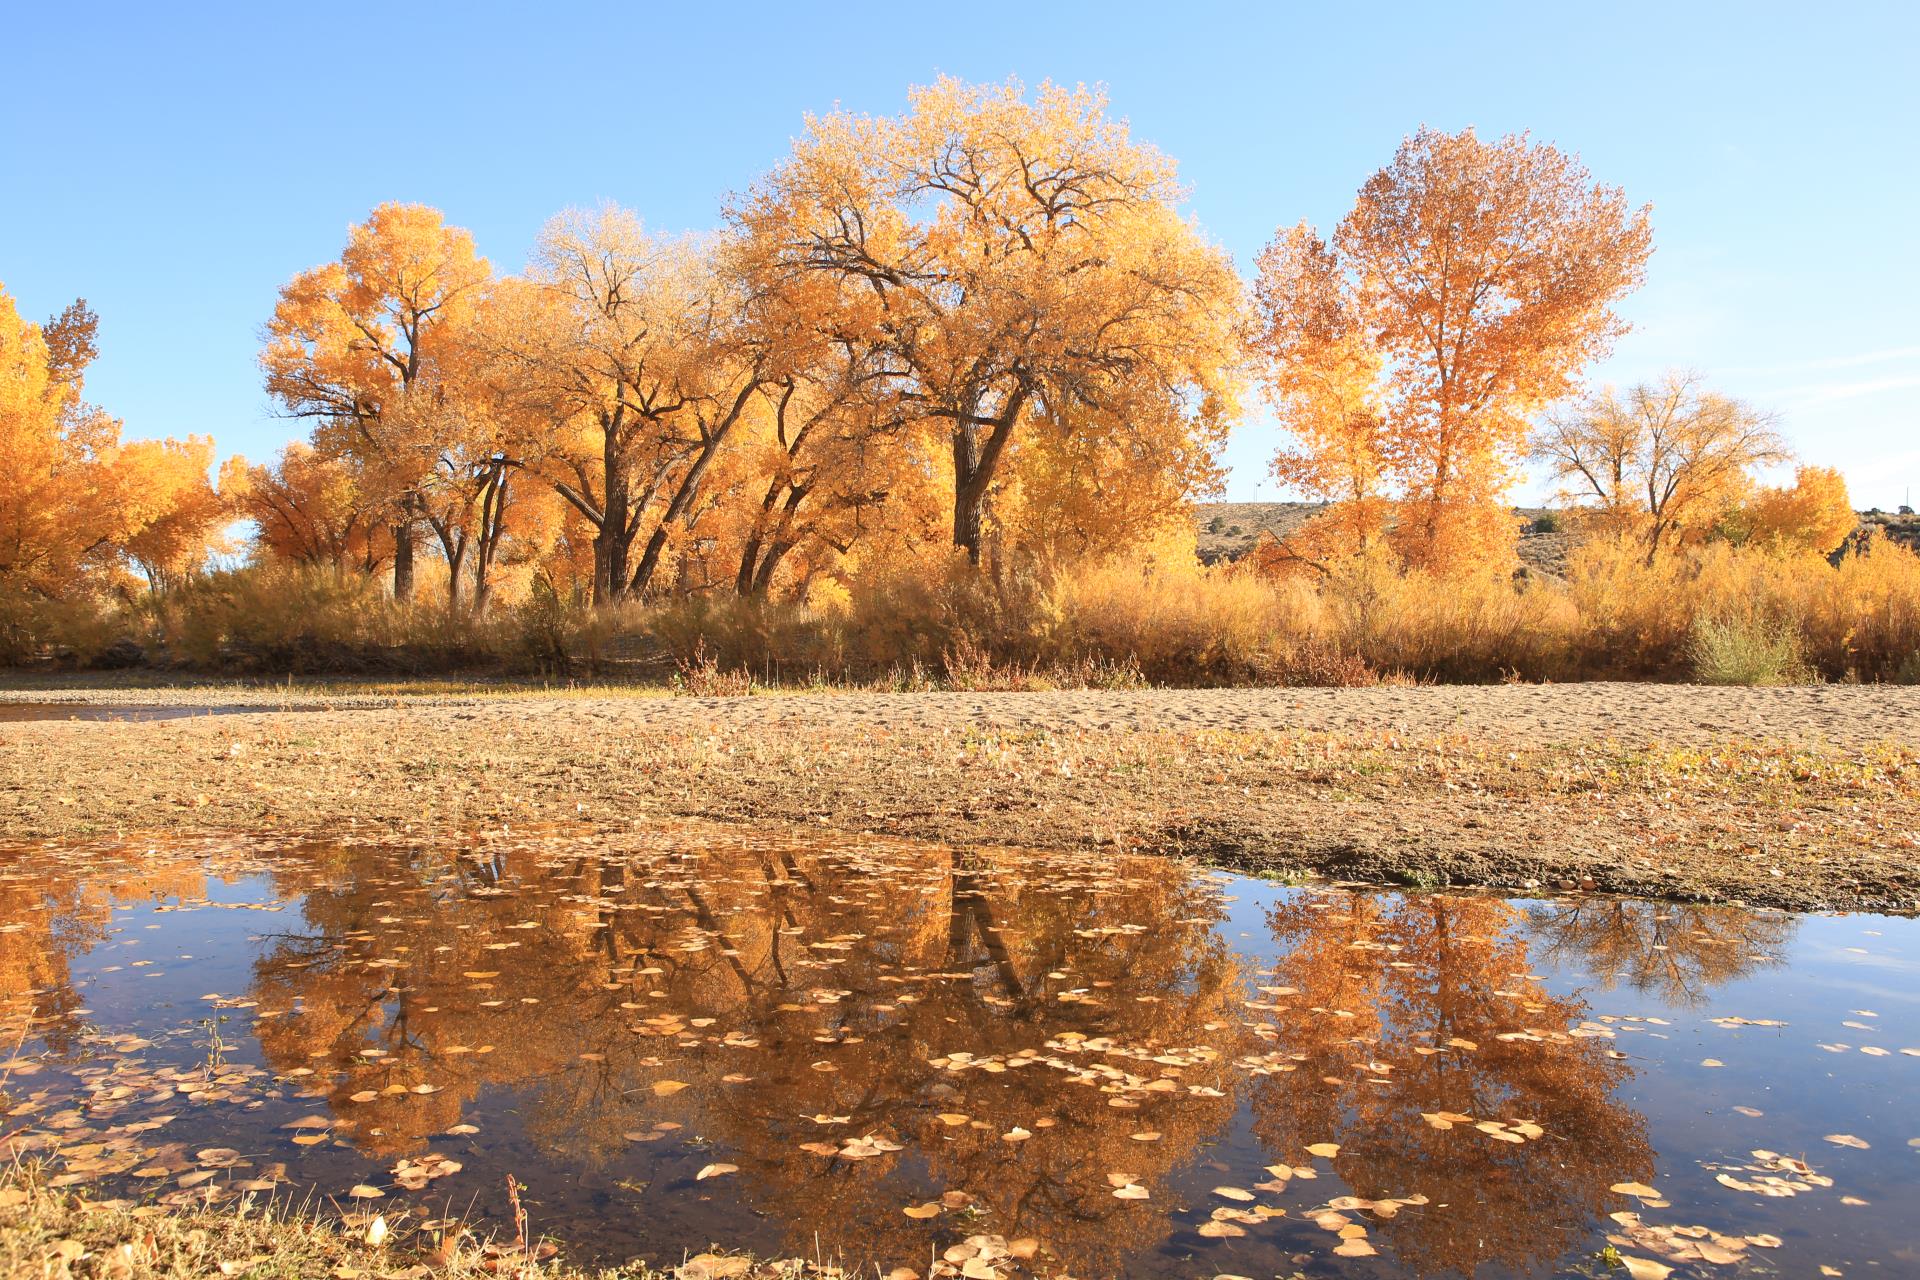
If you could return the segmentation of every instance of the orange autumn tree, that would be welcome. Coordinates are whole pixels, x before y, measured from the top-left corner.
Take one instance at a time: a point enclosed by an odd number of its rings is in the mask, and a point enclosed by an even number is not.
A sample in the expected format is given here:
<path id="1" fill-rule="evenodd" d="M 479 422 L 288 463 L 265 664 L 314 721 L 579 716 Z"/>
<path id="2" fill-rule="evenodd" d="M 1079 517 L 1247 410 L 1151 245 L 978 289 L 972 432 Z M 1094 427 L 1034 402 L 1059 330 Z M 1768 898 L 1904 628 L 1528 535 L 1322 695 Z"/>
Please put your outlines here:
<path id="1" fill-rule="evenodd" d="M 261 356 L 268 391 L 288 415 L 313 420 L 315 445 L 325 455 L 352 460 L 361 493 L 382 501 L 393 542 L 393 592 L 396 600 L 410 599 L 414 576 L 414 546 L 419 525 L 430 525 L 456 560 L 454 545 L 470 496 L 457 491 L 451 504 L 436 483 L 437 446 L 466 427 L 457 338 L 470 319 L 491 274 L 468 232 L 447 225 L 437 209 L 389 202 L 352 230 L 339 260 L 301 273 L 281 289 Z M 450 563 L 450 594 L 459 590 L 459 563 Z"/>
<path id="2" fill-rule="evenodd" d="M 121 441 L 121 422 L 83 400 L 85 371 L 97 354 L 97 316 L 78 301 L 43 326 L 23 321 L 12 298 L 0 287 L 0 479 L 0 590 L 29 599 L 54 600 L 79 588 L 110 583 L 130 563 L 141 567 L 156 588 L 197 569 L 217 540 L 226 512 L 210 481 L 211 439 Z"/>
<path id="3" fill-rule="evenodd" d="M 1266 395 L 1295 444 L 1278 450 L 1269 469 L 1280 483 L 1330 505 L 1281 548 L 1282 556 L 1322 568 L 1335 556 L 1369 554 L 1381 540 L 1389 522 L 1389 445 L 1381 399 L 1382 359 L 1363 334 L 1357 313 L 1340 291 L 1337 260 L 1325 243 L 1305 224 L 1284 231 L 1260 254 L 1255 292 L 1260 322 L 1251 344 L 1267 359 Z"/>
<path id="4" fill-rule="evenodd" d="M 1525 453 L 1530 417 L 1567 393 L 1582 366 L 1604 353 L 1624 327 L 1612 305 L 1640 283 L 1652 242 L 1647 209 L 1631 210 L 1619 189 L 1596 185 L 1574 157 L 1521 135 L 1483 143 L 1471 129 L 1453 135 L 1425 128 L 1403 142 L 1392 162 L 1368 180 L 1328 246 L 1303 227 L 1284 232 L 1261 258 L 1261 350 L 1298 445 L 1279 467 L 1282 476 L 1298 475 L 1309 491 L 1349 502 L 1357 473 L 1365 502 L 1379 493 L 1393 494 L 1391 543 L 1410 566 L 1435 570 L 1508 564 L 1517 530 L 1503 498 Z M 1366 377 L 1372 360 L 1380 365 L 1377 383 Z"/>
<path id="5" fill-rule="evenodd" d="M 10 591 L 40 597 L 55 597 L 74 584 L 86 569 L 97 566 L 121 525 L 118 482 L 110 470 L 120 424 L 81 400 L 85 367 L 95 355 L 95 317 L 79 302 L 43 327 L 21 319 L 12 297 L 0 288 L 0 453 L 7 461 L 0 473 L 0 580 Z"/>
<path id="6" fill-rule="evenodd" d="M 1793 486 L 1781 488 L 1770 487 L 1760 490 L 1735 520 L 1749 542 L 1783 553 L 1808 552 L 1827 556 L 1842 546 L 1860 522 L 1852 506 L 1845 482 L 1837 469 L 1804 465 L 1797 469 Z"/>
<path id="7" fill-rule="evenodd" d="M 1704 390 L 1696 373 L 1669 373 L 1659 384 L 1638 384 L 1622 396 L 1610 387 L 1551 416 L 1535 439 L 1534 454 L 1561 486 L 1562 500 L 1578 506 L 1585 521 L 1601 533 L 1640 540 L 1650 565 L 1663 549 L 1704 536 L 1738 506 L 1751 488 L 1753 469 L 1785 461 L 1790 456 L 1772 418 L 1735 399 Z M 1850 510 L 1845 530 L 1853 528 Z"/>
<path id="8" fill-rule="evenodd" d="M 120 544 L 125 555 L 155 590 L 176 586 L 206 562 L 208 556 L 229 546 L 223 531 L 231 518 L 231 500 L 210 481 L 216 448 L 212 436 L 190 436 L 185 440 L 140 440 L 122 446 L 119 462 L 136 490 L 147 519 Z"/>
<path id="9" fill-rule="evenodd" d="M 746 491 L 736 503 L 739 553 L 734 589 L 742 597 L 767 598 L 783 566 L 802 584 L 827 564 L 845 558 L 862 540 L 912 521 L 910 513 L 924 505 L 912 500 L 926 485 L 928 471 L 913 417 L 899 400 L 875 388 L 873 376 L 856 351 L 844 348 L 820 352 L 787 372 L 765 392 L 765 410 L 757 415 L 745 448 Z"/>
<path id="10" fill-rule="evenodd" d="M 711 479 L 737 431 L 760 409 L 761 393 L 778 368 L 779 335 L 756 322 L 734 244 L 726 238 L 656 237 L 629 211 L 610 205 L 593 212 L 568 211 L 544 228 L 526 279 L 507 282 L 482 339 L 493 378 L 514 388 L 515 413 L 527 419 L 526 432 L 543 438 L 540 474 L 593 531 L 595 604 L 653 590 L 676 540 L 682 540 L 715 496 Z"/>
<path id="11" fill-rule="evenodd" d="M 372 575 L 389 559 L 393 542 L 381 511 L 360 492 L 353 466 L 346 459 L 326 457 L 304 442 L 288 443 L 274 463 L 243 467 L 222 485 L 232 496 L 235 511 L 254 525 L 254 547 L 269 559 L 285 563 L 327 568 L 338 577 L 352 571 Z"/>
<path id="12" fill-rule="evenodd" d="M 1180 196 L 1171 160 L 1131 138 L 1097 92 L 1044 85 L 1030 102 L 1018 82 L 979 88 L 945 78 L 912 92 L 905 116 L 878 119 L 841 113 L 812 119 L 790 157 L 732 212 L 736 225 L 767 253 L 775 282 L 823 278 L 832 284 L 830 325 L 872 353 L 899 393 L 944 434 L 954 546 L 978 564 L 986 544 L 992 499 L 1036 436 L 1074 437 L 1108 451 L 1151 460 L 1171 478 L 1152 499 L 1180 503 L 1215 480 L 1211 463 L 1231 417 L 1240 284 L 1225 254 L 1203 240 L 1173 207 Z"/>

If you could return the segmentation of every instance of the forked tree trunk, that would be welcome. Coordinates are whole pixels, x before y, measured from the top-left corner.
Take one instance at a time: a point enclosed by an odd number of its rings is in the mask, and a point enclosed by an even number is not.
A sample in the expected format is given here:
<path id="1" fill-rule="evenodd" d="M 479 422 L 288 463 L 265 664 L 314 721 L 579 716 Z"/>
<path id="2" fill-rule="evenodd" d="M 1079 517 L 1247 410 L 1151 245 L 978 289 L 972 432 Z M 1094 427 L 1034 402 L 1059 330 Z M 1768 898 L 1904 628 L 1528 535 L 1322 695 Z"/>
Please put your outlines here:
<path id="1" fill-rule="evenodd" d="M 952 439 L 955 489 L 953 541 L 956 547 L 965 550 L 972 565 L 981 563 L 985 504 L 995 473 L 1030 393 L 1023 387 L 1013 389 L 997 418 L 980 422 L 977 401 L 963 406 L 956 416 Z"/>

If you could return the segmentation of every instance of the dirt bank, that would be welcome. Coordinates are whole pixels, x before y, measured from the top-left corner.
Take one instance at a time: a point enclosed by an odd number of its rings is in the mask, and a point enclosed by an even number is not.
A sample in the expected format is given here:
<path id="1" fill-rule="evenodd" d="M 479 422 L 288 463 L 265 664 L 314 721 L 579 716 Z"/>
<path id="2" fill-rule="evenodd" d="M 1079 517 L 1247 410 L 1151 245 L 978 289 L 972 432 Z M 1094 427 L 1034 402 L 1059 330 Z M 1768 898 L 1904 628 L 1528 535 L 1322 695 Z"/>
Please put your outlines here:
<path id="1" fill-rule="evenodd" d="M 1836 687 L 1770 690 L 1611 685 L 1031 694 L 815 694 L 723 699 L 584 694 L 367 698 L 361 709 L 253 712 L 144 723 L 44 722 L 0 725 L 0 831 L 11 837 L 73 837 L 131 831 L 376 831 L 428 836 L 504 822 L 644 822 L 651 814 L 816 824 L 954 842 L 1054 846 L 1107 844 L 1196 855 L 1234 867 L 1425 885 L 1590 882 L 1598 890 L 1781 906 L 1914 910 L 1920 901 L 1920 690 Z M 232 708 L 244 691 L 218 687 L 164 695 Z M 321 708 L 334 698 L 267 690 L 261 703 Z M 116 690 L 107 698 L 158 702 L 155 691 Z"/>

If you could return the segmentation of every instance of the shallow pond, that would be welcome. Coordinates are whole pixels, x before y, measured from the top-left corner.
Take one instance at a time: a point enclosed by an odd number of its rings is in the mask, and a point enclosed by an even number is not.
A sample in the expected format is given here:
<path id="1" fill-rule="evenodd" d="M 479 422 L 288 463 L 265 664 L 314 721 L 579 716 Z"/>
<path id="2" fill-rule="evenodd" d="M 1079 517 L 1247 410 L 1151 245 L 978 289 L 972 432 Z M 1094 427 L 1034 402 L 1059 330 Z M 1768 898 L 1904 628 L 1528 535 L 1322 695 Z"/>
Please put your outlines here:
<path id="1" fill-rule="evenodd" d="M 0 1030 L 5 1037 L 0 1155 L 45 1161 L 46 1176 L 94 1195 L 198 1202 L 313 1191 L 350 1213 L 468 1221 L 482 1232 L 506 1232 L 510 1174 L 533 1220 L 578 1259 L 678 1261 L 710 1244 L 927 1272 L 945 1250 L 966 1273 L 1176 1276 L 1602 1275 L 1604 1249 L 1702 1276 L 1920 1273 L 1920 926 L 1908 919 L 1777 914 L 1588 897 L 1537 901 L 1262 883 L 1143 857 L 959 851 L 889 841 L 689 827 L 608 833 L 489 834 L 459 848 L 289 843 L 0 847 Z"/>

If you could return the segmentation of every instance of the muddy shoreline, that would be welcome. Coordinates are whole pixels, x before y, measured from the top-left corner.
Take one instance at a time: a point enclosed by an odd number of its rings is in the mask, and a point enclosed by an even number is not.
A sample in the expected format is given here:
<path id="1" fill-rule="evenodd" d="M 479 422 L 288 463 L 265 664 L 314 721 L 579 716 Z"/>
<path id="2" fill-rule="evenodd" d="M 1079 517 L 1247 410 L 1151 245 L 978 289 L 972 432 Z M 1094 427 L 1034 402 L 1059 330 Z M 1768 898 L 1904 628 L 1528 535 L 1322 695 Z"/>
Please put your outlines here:
<path id="1" fill-rule="evenodd" d="M 0 725 L 0 833 L 9 839 L 257 832 L 431 838 L 493 825 L 583 821 L 620 827 L 662 816 L 813 825 L 969 845 L 1109 847 L 1184 855 L 1244 872 L 1328 877 L 1416 887 L 1566 888 L 1793 909 L 1920 910 L 1920 691 L 1889 688 L 1715 689 L 1650 684 L 1379 689 L 907 694 L 826 693 L 707 699 L 578 692 L 373 697 L 347 708 L 303 690 L 260 689 L 261 711 L 149 722 L 48 721 Z M 243 691 L 225 687 L 59 691 L 66 699 L 234 706 Z M 28 687 L 7 696 L 34 700 L 54 691 Z"/>

